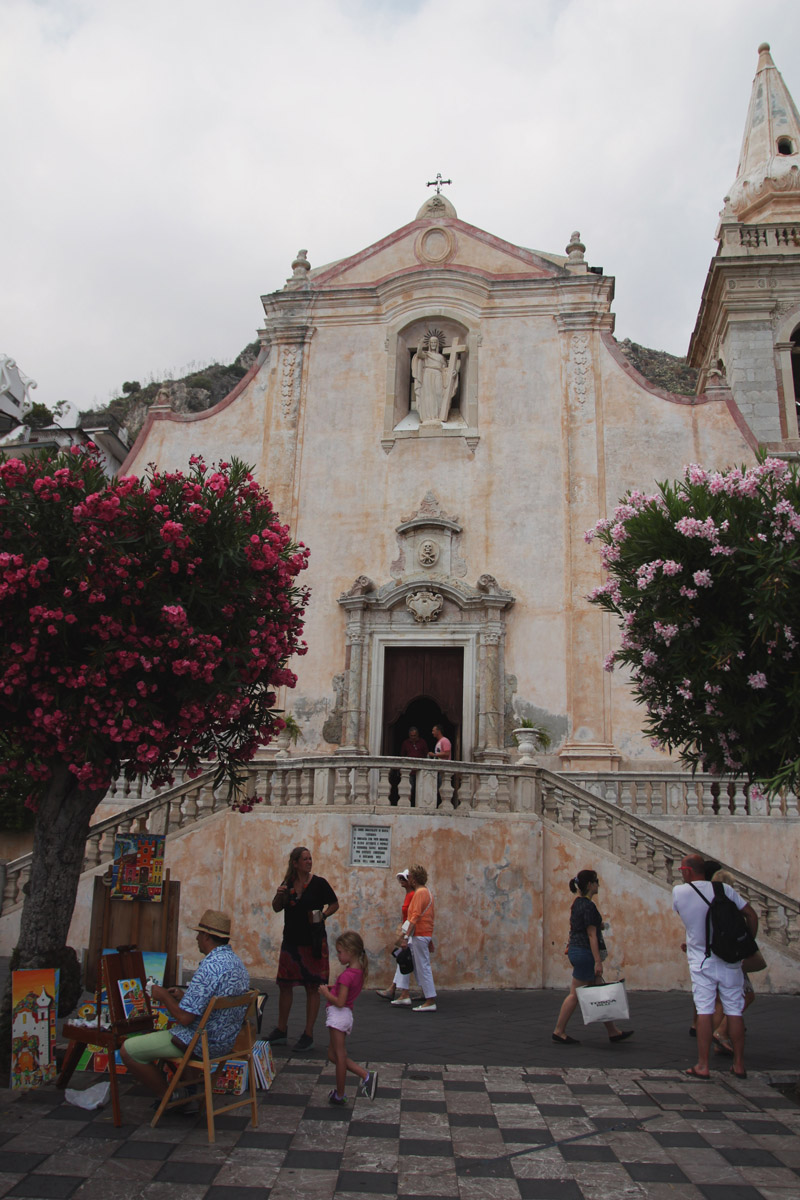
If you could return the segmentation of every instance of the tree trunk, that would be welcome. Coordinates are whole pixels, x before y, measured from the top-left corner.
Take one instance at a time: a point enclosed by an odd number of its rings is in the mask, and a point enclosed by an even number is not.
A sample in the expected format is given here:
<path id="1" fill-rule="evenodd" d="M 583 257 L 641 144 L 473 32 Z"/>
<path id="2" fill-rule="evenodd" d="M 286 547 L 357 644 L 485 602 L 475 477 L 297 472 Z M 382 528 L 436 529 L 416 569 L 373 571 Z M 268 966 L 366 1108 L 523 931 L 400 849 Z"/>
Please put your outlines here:
<path id="1" fill-rule="evenodd" d="M 72 773 L 60 763 L 55 769 L 40 802 L 35 825 L 31 872 L 21 917 L 20 935 L 15 956 L 17 968 L 48 965 L 48 959 L 59 956 L 66 944 L 84 860 L 85 846 L 92 815 L 105 791 L 82 789 Z"/>
<path id="2" fill-rule="evenodd" d="M 65 947 L 75 904 L 91 816 L 104 794 L 104 790 L 87 791 L 80 788 L 73 774 L 61 763 L 55 769 L 39 804 L 34 832 L 31 873 L 22 910 L 19 941 L 11 959 L 11 969 L 0 1009 L 0 1065 L 7 1066 L 11 1043 L 11 971 L 41 967 L 57 967 L 60 971 L 59 1016 L 72 1011 L 81 994 L 80 969 L 75 952 Z"/>

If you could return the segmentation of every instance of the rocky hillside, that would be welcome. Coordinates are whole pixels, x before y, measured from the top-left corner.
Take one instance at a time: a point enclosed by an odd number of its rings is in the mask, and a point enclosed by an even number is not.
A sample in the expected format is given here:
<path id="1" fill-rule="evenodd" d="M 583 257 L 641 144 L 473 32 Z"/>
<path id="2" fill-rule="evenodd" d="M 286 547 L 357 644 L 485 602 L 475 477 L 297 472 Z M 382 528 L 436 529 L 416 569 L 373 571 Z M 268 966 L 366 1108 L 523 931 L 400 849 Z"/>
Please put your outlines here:
<path id="1" fill-rule="evenodd" d="M 246 347 L 230 365 L 212 364 L 177 380 L 154 381 L 144 386 L 135 381 L 124 383 L 119 396 L 112 400 L 106 408 L 85 415 L 97 416 L 109 413 L 126 428 L 133 442 L 144 422 L 147 411 L 162 388 L 167 391 L 173 411 L 180 413 L 194 413 L 204 411 L 221 401 L 236 385 L 256 360 L 260 347 L 257 341 Z M 685 358 L 646 348 L 627 339 L 618 345 L 637 370 L 655 385 L 680 394 L 694 394 L 698 372 L 687 366 Z"/>
<path id="2" fill-rule="evenodd" d="M 688 366 L 685 357 L 675 356 L 663 351 L 652 350 L 626 339 L 618 343 L 619 347 L 636 369 L 651 383 L 657 386 L 679 394 L 694 395 L 696 391 L 698 371 Z"/>
<path id="3" fill-rule="evenodd" d="M 148 409 L 162 389 L 167 391 L 172 410 L 179 413 L 195 413 L 205 411 L 221 401 L 240 381 L 256 360 L 260 349 L 259 342 L 254 342 L 246 347 L 230 365 L 213 363 L 178 380 L 153 381 L 143 386 L 134 380 L 122 384 L 121 393 L 102 409 L 80 415 L 91 416 L 112 415 L 128 432 L 132 442 L 138 434 L 144 422 Z"/>

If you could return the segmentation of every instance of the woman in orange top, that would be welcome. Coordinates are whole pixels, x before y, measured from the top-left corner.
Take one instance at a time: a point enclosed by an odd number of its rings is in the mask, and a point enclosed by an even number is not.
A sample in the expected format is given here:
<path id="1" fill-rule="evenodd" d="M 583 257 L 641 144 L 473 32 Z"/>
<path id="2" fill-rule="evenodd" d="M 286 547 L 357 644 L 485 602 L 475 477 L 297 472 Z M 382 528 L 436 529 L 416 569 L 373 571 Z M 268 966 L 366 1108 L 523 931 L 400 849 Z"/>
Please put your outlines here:
<path id="1" fill-rule="evenodd" d="M 427 886 L 427 871 L 420 864 L 409 868 L 409 882 L 414 890 L 408 914 L 405 930 L 414 963 L 414 972 L 423 993 L 423 1003 L 413 1008 L 414 1012 L 435 1012 L 437 1008 L 437 997 L 430 964 L 430 951 L 434 922 L 434 900 Z"/>

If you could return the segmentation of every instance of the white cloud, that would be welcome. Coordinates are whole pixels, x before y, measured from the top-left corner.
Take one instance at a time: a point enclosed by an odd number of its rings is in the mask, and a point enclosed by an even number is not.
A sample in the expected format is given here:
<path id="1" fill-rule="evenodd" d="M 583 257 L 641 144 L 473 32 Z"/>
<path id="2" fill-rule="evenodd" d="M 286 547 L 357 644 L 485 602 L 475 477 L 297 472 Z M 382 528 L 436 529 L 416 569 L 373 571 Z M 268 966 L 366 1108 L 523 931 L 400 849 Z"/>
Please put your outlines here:
<path id="1" fill-rule="evenodd" d="M 449 193 L 463 219 L 523 245 L 561 253 L 572 230 L 580 228 L 590 261 L 616 276 L 617 334 L 682 354 L 693 326 L 722 199 L 734 176 L 758 44 L 768 39 L 785 80 L 800 99 L 800 66 L 793 2 L 764 0 L 756 10 L 743 0 L 552 0 L 294 1 L 218 0 L 5 0 L 0 9 L 0 99 L 6 112 L 0 214 L 4 238 L 0 347 L 40 382 L 37 398 L 51 404 L 65 397 L 85 408 L 116 393 L 122 382 L 214 359 L 230 361 L 253 336 L 261 318 L 260 295 L 282 286 L 298 246 L 307 247 L 313 266 L 344 257 L 412 219 L 438 169 L 455 181 Z"/>

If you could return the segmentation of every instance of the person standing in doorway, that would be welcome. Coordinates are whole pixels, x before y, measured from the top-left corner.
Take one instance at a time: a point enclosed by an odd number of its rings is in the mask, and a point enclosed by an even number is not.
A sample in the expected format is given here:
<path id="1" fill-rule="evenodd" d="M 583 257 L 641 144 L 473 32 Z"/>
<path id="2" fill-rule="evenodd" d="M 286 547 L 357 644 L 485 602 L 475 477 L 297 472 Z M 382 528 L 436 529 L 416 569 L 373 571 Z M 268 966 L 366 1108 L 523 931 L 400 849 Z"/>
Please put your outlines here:
<path id="1" fill-rule="evenodd" d="M 428 753 L 428 758 L 433 758 L 445 760 L 452 760 L 452 745 L 449 739 L 445 735 L 440 725 L 434 725 L 432 729 L 432 734 L 435 740 L 435 746 L 434 751 Z"/>

